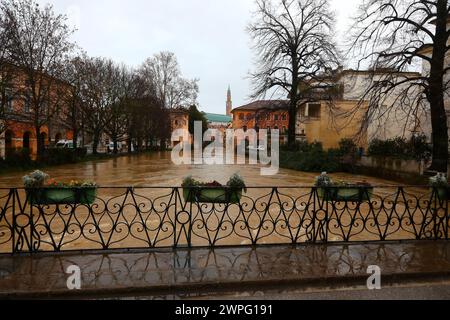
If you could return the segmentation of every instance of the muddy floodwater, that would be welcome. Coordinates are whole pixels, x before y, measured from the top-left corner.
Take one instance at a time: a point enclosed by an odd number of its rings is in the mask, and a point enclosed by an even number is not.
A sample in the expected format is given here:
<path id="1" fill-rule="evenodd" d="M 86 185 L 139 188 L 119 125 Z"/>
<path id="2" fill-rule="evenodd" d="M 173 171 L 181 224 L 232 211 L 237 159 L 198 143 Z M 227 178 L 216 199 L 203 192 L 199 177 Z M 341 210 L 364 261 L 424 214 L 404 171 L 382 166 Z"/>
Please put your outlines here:
<path id="1" fill-rule="evenodd" d="M 280 169 L 278 174 L 274 176 L 261 176 L 259 166 L 247 165 L 229 165 L 219 166 L 197 165 L 187 165 L 177 166 L 172 163 L 170 152 L 156 153 L 128 156 L 105 160 L 58 166 L 44 169 L 51 177 L 58 181 L 69 182 L 73 180 L 86 180 L 95 181 L 98 185 L 106 187 L 117 186 L 180 186 L 184 177 L 190 175 L 198 179 L 208 181 L 216 180 L 222 183 L 226 183 L 230 176 L 237 172 L 243 176 L 248 186 L 308 186 L 313 185 L 317 173 L 307 173 L 284 169 Z M 22 187 L 22 177 L 29 171 L 6 173 L 0 175 L 0 188 Z M 333 178 L 353 182 L 365 180 L 377 185 L 396 185 L 391 181 L 348 174 L 334 174 Z"/>

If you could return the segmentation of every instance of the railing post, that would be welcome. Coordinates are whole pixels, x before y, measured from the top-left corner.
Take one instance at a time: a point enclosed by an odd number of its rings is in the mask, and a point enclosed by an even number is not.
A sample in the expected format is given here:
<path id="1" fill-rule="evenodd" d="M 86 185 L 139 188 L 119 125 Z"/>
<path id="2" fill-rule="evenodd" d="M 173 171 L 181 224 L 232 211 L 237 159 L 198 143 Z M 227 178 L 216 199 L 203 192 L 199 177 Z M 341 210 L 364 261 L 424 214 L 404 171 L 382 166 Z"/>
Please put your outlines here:
<path id="1" fill-rule="evenodd" d="M 450 226 L 449 224 L 450 220 L 449 219 L 450 215 L 449 208 L 449 201 L 448 198 L 446 202 L 445 200 L 445 208 L 446 212 L 445 221 L 445 239 L 448 240 L 449 240 L 449 230 Z"/>
<path id="2" fill-rule="evenodd" d="M 324 236 L 325 234 L 325 238 L 324 240 L 326 244 L 328 243 L 329 239 L 328 240 L 329 232 L 329 223 L 330 219 L 329 215 L 329 208 L 328 203 L 326 203 L 325 216 L 325 231 Z M 333 210 L 332 210 L 333 212 L 335 211 Z M 334 205 L 333 203 L 332 206 Z"/>
<path id="3" fill-rule="evenodd" d="M 192 231 L 193 227 L 192 214 L 192 205 L 193 207 L 192 201 L 189 205 L 190 209 L 189 211 L 189 215 L 188 238 L 188 247 L 191 248 L 192 248 Z M 184 190 L 180 191 L 183 192 L 183 191 Z"/>
<path id="4" fill-rule="evenodd" d="M 317 192 L 317 188 L 313 187 L 315 188 L 312 188 L 313 202 L 313 209 L 311 222 L 312 226 L 311 235 L 311 242 L 313 243 L 317 242 L 315 240 L 315 233 L 316 215 L 316 210 L 317 212 L 316 204 L 319 200 L 318 194 Z"/>
<path id="5" fill-rule="evenodd" d="M 10 189 L 10 196 L 9 194 L 10 200 L 12 196 L 12 200 L 13 202 L 12 209 L 12 227 L 11 231 L 12 235 L 12 254 L 15 254 L 16 252 L 16 244 L 15 246 L 16 240 L 16 233 L 15 235 L 16 229 L 16 214 L 15 210 L 16 202 L 16 193 L 15 189 Z M 5 209 L 6 211 L 6 206 Z"/>
<path id="6" fill-rule="evenodd" d="M 175 197 L 174 212 L 174 221 L 173 240 L 173 247 L 175 250 L 178 246 L 177 228 L 178 224 L 178 218 L 177 205 L 177 201 L 178 193 L 176 188 L 173 188 L 172 190 L 172 198 L 170 201 Z M 167 210 L 170 210 L 170 203 L 169 201 Z M 174 197 L 173 196 L 174 194 L 176 196 Z M 170 211 L 167 213 L 170 214 Z"/>

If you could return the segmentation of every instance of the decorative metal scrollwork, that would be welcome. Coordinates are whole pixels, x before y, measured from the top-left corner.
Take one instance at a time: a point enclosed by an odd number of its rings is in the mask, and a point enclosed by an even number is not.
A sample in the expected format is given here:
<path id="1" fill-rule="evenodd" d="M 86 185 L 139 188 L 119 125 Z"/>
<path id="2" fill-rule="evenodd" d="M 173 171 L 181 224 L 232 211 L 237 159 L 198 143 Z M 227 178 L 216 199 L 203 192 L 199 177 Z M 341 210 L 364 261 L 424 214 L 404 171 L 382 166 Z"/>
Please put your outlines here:
<path id="1" fill-rule="evenodd" d="M 207 247 L 253 245 L 402 240 L 449 239 L 449 219 L 448 200 L 439 198 L 439 193 L 425 189 L 401 187 L 376 187 L 370 201 L 339 201 L 325 200 L 316 188 L 307 187 L 287 188 L 249 188 L 239 203 L 197 203 L 185 202 L 182 188 L 99 188 L 96 200 L 93 204 L 31 205 L 24 189 L 0 189 L 0 253 L 43 252 L 61 251 L 183 247 Z"/>

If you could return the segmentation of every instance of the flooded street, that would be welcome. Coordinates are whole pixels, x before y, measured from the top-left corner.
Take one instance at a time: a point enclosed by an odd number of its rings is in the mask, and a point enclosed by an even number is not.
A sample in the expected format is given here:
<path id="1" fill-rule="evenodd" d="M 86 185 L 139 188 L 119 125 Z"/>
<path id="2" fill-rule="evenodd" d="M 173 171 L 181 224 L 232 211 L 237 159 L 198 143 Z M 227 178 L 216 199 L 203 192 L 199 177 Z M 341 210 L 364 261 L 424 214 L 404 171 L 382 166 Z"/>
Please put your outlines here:
<path id="1" fill-rule="evenodd" d="M 275 176 L 261 176 L 259 166 L 241 165 L 210 166 L 206 165 L 177 166 L 172 163 L 170 152 L 155 153 L 120 157 L 113 159 L 73 164 L 46 168 L 42 169 L 57 181 L 68 182 L 72 180 L 85 180 L 94 181 L 99 185 L 105 187 L 119 187 L 133 186 L 137 187 L 150 186 L 180 186 L 184 177 L 191 175 L 195 178 L 206 181 L 216 180 L 225 184 L 231 175 L 238 172 L 242 175 L 248 186 L 256 187 L 267 186 L 312 186 L 318 173 L 307 173 L 283 169 Z M 22 177 L 33 170 L 18 172 L 0 174 L 0 188 L 22 187 Z M 353 182 L 366 180 L 375 185 L 397 185 L 392 181 L 383 180 L 369 177 L 357 176 L 349 174 L 334 174 L 333 178 Z"/>

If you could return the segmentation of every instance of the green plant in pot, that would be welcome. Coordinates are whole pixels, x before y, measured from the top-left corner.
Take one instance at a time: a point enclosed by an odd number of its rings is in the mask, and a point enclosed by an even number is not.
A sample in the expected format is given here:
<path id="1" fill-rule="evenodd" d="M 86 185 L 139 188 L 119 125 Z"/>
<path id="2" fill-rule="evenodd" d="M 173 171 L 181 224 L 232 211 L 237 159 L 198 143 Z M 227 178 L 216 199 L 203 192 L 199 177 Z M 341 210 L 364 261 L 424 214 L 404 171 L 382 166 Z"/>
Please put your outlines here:
<path id="1" fill-rule="evenodd" d="M 97 185 L 93 182 L 86 182 L 72 181 L 69 183 L 58 182 L 53 179 L 49 179 L 49 175 L 41 171 L 36 171 L 22 178 L 30 201 L 34 205 L 40 205 L 79 204 L 84 204 L 89 205 L 95 202 L 97 195 Z"/>
<path id="2" fill-rule="evenodd" d="M 227 203 L 232 204 L 239 203 L 242 197 L 243 192 L 247 191 L 245 183 L 242 177 L 235 173 L 229 180 L 225 186 L 216 181 L 206 183 L 197 180 L 190 176 L 185 178 L 182 183 L 184 200 L 187 202 L 196 203 L 196 202 L 203 203 Z"/>
<path id="3" fill-rule="evenodd" d="M 447 177 L 444 173 L 438 173 L 437 175 L 431 178 L 430 179 L 430 185 L 432 189 L 433 194 L 436 194 L 439 200 L 447 200 L 449 199 L 450 191 L 450 186 Z"/>
<path id="4" fill-rule="evenodd" d="M 370 201 L 373 194 L 373 186 L 366 182 L 351 183 L 340 181 L 335 182 L 330 178 L 326 172 L 325 172 L 316 178 L 315 187 L 317 187 L 318 197 L 327 201 L 340 201 L 357 202 Z"/>

